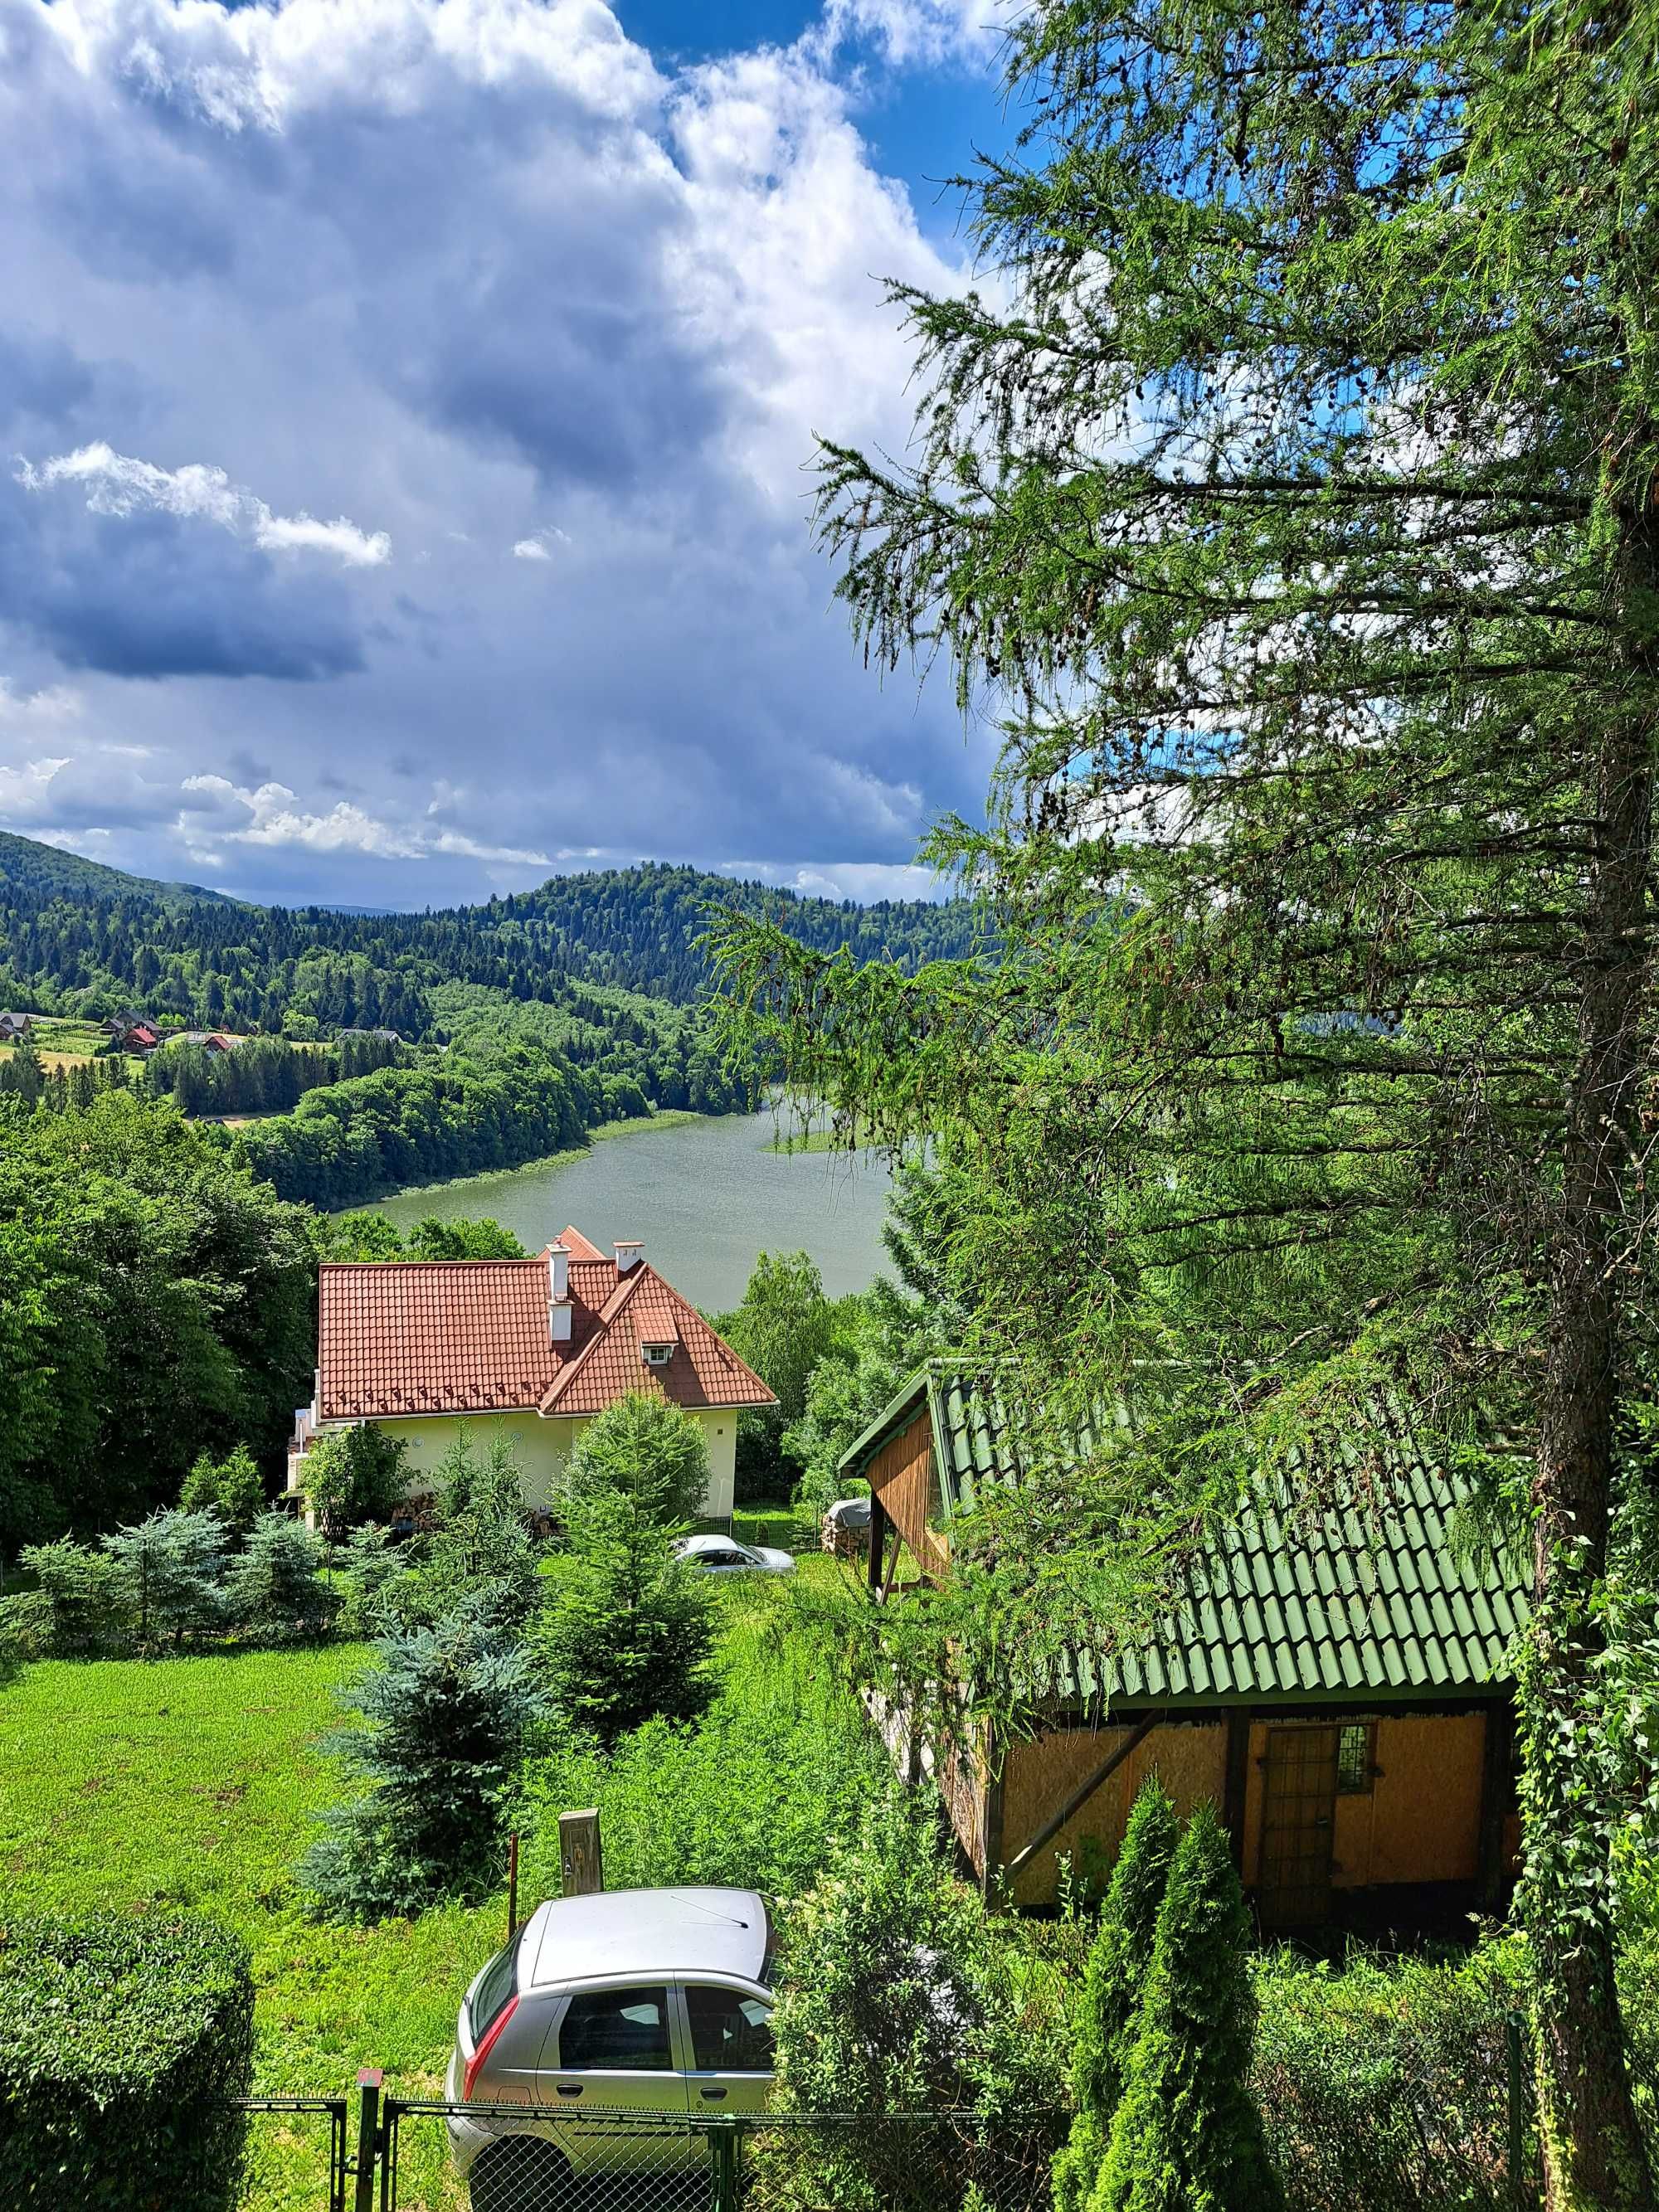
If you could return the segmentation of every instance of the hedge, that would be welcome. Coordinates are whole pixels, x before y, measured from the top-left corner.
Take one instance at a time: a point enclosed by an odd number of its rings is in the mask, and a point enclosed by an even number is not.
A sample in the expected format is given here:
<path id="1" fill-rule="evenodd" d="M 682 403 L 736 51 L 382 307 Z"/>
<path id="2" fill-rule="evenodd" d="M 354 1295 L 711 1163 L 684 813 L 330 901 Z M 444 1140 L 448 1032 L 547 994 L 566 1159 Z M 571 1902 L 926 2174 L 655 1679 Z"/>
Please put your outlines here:
<path id="1" fill-rule="evenodd" d="M 76 2208 L 76 2212 L 227 2212 L 239 2192 L 246 2119 L 232 2101 L 247 2091 L 252 2063 L 253 1991 L 247 1950 L 240 1939 L 204 1916 L 108 1917 L 75 1922 L 32 1916 L 0 1923 L 0 2168 L 7 2207 Z"/>

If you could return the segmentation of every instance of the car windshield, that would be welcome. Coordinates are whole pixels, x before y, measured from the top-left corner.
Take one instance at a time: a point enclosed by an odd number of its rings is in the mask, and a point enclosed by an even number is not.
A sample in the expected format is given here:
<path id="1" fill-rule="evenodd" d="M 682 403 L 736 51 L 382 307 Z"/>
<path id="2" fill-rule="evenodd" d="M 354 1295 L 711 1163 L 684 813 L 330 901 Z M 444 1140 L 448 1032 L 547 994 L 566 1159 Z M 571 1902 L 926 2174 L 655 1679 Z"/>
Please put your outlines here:
<path id="1" fill-rule="evenodd" d="M 491 1960 L 477 1982 L 469 2005 L 469 2022 L 475 2045 L 481 2040 L 515 1990 L 518 1938 L 514 1939 Z"/>

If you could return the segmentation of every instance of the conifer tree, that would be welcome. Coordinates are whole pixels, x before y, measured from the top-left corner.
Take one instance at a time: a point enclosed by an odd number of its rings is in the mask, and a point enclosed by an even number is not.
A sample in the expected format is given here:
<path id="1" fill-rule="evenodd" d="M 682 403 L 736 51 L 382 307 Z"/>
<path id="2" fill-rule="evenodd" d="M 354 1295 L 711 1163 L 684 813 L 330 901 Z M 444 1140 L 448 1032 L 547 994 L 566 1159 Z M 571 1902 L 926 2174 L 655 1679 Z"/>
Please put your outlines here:
<path id="1" fill-rule="evenodd" d="M 255 1520 L 242 1553 L 233 1562 L 225 1582 L 224 1601 L 228 1618 L 240 1632 L 276 1643 L 307 1640 L 325 1635 L 340 1607 L 325 1577 L 325 1551 L 321 1539 L 277 1506 Z"/>
<path id="2" fill-rule="evenodd" d="M 1011 89 L 1024 139 L 967 181 L 977 240 L 997 289 L 943 297 L 897 289 L 924 356 L 917 441 L 905 462 L 826 447 L 820 520 L 868 654 L 951 664 L 962 702 L 1000 714 L 1006 741 L 984 827 L 947 823 L 929 853 L 986 892 L 1002 959 L 860 970 L 734 919 L 722 931 L 742 1030 L 850 1131 L 930 1141 L 959 1201 L 951 1271 L 1009 1399 L 1072 1435 L 1132 1396 L 1135 1421 L 1097 1436 L 1087 1464 L 990 1506 L 985 1593 L 963 1547 L 957 1623 L 990 1672 L 1031 1642 L 1098 1632 L 1102 1585 L 1121 1615 L 1262 1481 L 1316 1506 L 1413 1461 L 1458 1468 L 1532 1563 L 1531 1659 L 1522 1675 L 1524 1884 L 1551 2201 L 1651 2212 L 1653 2180 L 1634 2107 L 1614 1966 L 1616 1801 L 1574 1751 L 1602 1730 L 1609 1522 L 1621 1480 L 1651 1484 L 1651 1466 L 1620 1457 L 1620 1400 L 1639 1388 L 1659 1319 L 1652 1270 L 1656 1001 L 1650 911 L 1659 708 L 1658 130 L 1651 0 L 1595 13 L 1555 0 L 1355 0 L 1135 10 L 1120 0 L 1034 0 L 1011 33 Z"/>
<path id="3" fill-rule="evenodd" d="M 1068 2142 L 1054 2160 L 1054 2212 L 1085 2212 L 1104 2161 L 1129 2051 L 1134 2043 L 1158 1919 L 1180 1833 L 1173 1807 L 1156 1777 L 1148 1777 L 1133 1802 L 1085 1971 L 1074 2039 L 1072 2087 L 1076 2114 Z"/>
<path id="4" fill-rule="evenodd" d="M 1259 2114 L 1245 2085 L 1255 2008 L 1247 1956 L 1253 1930 L 1225 1834 L 1212 1808 L 1204 1805 L 1190 1818 L 1176 1851 L 1158 1915 L 1150 1968 L 1112 2126 L 1106 2162 L 1089 2203 L 1089 2212 L 1282 2212 L 1283 2193 L 1267 2156 Z"/>

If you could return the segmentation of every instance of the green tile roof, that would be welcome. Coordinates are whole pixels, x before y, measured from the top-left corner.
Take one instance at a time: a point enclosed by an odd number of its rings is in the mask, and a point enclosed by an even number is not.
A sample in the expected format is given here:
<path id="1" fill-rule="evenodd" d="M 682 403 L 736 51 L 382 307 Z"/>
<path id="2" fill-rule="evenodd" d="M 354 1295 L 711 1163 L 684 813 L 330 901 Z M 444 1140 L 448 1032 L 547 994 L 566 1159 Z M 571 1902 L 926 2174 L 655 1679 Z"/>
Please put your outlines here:
<path id="1" fill-rule="evenodd" d="M 1419 1464 L 1401 1469 L 1398 1502 L 1389 1510 L 1334 1512 L 1310 1528 L 1268 1509 L 1253 1511 L 1182 1568 L 1171 1611 L 1145 1636 L 1115 1650 L 1075 1647 L 1056 1660 L 1032 1694 L 1064 1702 L 1172 1703 L 1418 1701 L 1494 1693 L 1505 1684 L 1507 1649 L 1527 1618 L 1528 1563 L 1486 1547 L 1454 1549 L 1448 1527 L 1463 1496 L 1458 1483 Z M 946 1513 L 970 1511 L 981 1484 L 1021 1480 L 1018 1453 L 994 1391 L 939 1363 L 919 1373 L 842 1461 L 843 1473 L 855 1473 L 927 1402 Z"/>

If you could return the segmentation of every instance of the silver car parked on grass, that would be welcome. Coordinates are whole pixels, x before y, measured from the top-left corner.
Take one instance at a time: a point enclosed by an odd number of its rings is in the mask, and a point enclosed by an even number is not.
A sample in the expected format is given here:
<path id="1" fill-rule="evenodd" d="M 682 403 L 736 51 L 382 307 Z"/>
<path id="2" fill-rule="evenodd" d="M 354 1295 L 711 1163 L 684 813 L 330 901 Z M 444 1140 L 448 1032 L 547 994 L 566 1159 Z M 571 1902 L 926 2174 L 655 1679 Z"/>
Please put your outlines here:
<path id="1" fill-rule="evenodd" d="M 707 2145 L 684 2124 L 688 2117 L 760 2111 L 771 2088 L 771 1926 L 765 1900 L 757 1893 L 714 1887 L 611 1892 L 544 1903 L 474 1980 L 461 2007 L 445 2094 L 453 2106 L 525 2106 L 525 2115 L 452 2111 L 448 2124 L 453 2156 L 470 2183 L 475 2212 L 526 2212 L 526 2208 L 588 2200 L 586 2184 L 638 2171 L 671 2179 L 707 2168 Z"/>
<path id="2" fill-rule="evenodd" d="M 692 1565 L 710 1572 L 736 1572 L 756 1571 L 774 1574 L 793 1573 L 797 1562 L 790 1553 L 775 1547 L 747 1545 L 731 1537 L 713 1534 L 700 1534 L 676 1540 L 673 1548 L 677 1555 Z"/>

